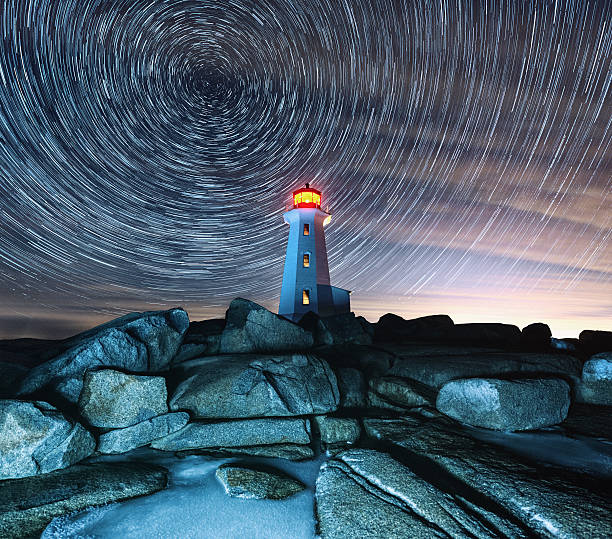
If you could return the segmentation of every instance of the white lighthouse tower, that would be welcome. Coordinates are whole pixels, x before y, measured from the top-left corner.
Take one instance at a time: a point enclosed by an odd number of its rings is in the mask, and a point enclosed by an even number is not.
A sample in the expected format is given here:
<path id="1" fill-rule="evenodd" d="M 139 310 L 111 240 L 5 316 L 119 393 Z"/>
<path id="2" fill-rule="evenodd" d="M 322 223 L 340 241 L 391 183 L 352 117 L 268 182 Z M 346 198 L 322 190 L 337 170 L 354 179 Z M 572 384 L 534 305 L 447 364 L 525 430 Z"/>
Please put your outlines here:
<path id="1" fill-rule="evenodd" d="M 350 312 L 350 291 L 331 286 L 330 280 L 324 229 L 331 219 L 331 215 L 321 209 L 321 191 L 311 188 L 307 182 L 305 187 L 293 192 L 293 208 L 283 214 L 284 219 L 290 226 L 280 299 L 279 314 L 294 321 L 298 321 L 305 313 L 312 311 L 322 316 L 326 316 Z"/>

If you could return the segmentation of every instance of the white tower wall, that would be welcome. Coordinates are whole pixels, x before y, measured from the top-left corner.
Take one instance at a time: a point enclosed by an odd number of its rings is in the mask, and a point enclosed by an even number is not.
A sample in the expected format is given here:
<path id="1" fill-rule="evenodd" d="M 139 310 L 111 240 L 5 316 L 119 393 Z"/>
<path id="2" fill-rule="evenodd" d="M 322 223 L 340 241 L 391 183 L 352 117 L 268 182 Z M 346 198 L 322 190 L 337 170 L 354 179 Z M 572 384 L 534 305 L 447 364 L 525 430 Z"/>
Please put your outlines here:
<path id="1" fill-rule="evenodd" d="M 330 215 L 317 208 L 294 208 L 283 215 L 284 219 L 290 226 L 280 299 L 279 314 L 291 319 L 296 320 L 308 311 L 321 312 L 321 307 L 326 313 L 331 306 L 330 315 L 333 311 L 333 305 L 328 305 L 332 299 L 325 297 L 319 298 L 321 292 L 327 297 L 324 287 L 322 291 L 318 285 L 330 285 L 329 271 L 324 232 L 324 222 Z M 309 304 L 303 305 L 303 290 L 308 290 L 309 298 Z M 309 254 L 309 267 L 304 267 L 304 254 Z M 304 225 L 308 225 L 309 235 L 304 235 Z M 319 303 L 321 298 L 324 304 Z"/>

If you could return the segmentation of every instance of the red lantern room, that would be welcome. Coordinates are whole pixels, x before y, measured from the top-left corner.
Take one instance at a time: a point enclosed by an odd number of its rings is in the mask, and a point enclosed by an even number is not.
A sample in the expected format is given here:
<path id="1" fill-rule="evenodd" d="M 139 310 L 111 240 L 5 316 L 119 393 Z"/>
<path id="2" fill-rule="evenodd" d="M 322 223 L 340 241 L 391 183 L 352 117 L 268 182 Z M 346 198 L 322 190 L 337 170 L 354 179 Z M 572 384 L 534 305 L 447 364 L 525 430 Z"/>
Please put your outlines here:
<path id="1" fill-rule="evenodd" d="M 316 208 L 320 209 L 321 205 L 321 192 L 315 189 L 309 187 L 307 182 L 306 186 L 293 192 L 293 200 L 294 208 Z"/>

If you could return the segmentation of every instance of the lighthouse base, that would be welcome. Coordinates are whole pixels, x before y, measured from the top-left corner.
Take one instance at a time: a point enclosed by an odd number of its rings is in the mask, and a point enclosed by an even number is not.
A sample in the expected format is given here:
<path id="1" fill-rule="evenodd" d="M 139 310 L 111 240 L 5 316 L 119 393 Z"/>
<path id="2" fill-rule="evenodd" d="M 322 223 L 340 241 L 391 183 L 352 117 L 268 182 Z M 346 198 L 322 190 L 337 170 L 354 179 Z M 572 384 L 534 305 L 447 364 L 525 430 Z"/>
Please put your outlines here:
<path id="1" fill-rule="evenodd" d="M 350 305 L 350 291 L 329 285 L 317 284 L 317 305 L 299 305 L 294 312 L 286 312 L 288 313 L 279 312 L 279 315 L 295 322 L 299 321 L 307 312 L 314 312 L 322 317 L 348 313 L 351 312 Z"/>

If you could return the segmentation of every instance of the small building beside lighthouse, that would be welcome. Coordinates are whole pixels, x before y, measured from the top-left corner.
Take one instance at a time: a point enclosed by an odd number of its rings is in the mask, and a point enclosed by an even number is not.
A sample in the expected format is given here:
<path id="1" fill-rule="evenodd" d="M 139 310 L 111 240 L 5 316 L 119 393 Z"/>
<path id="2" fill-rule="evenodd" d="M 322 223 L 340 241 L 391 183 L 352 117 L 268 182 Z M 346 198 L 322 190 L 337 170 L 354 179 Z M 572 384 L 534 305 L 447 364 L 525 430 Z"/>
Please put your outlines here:
<path id="1" fill-rule="evenodd" d="M 305 187 L 294 191 L 292 199 L 293 207 L 283 214 L 284 220 L 290 226 L 281 291 L 279 314 L 284 317 L 297 322 L 305 313 L 312 311 L 322 317 L 350 312 L 350 291 L 332 286 L 330 280 L 324 229 L 331 219 L 331 214 L 321 209 L 321 192 L 310 187 L 308 182 Z"/>

